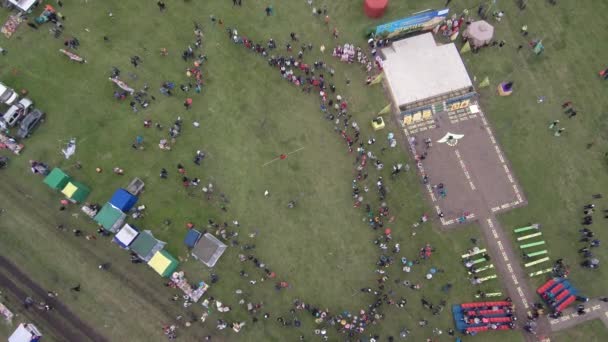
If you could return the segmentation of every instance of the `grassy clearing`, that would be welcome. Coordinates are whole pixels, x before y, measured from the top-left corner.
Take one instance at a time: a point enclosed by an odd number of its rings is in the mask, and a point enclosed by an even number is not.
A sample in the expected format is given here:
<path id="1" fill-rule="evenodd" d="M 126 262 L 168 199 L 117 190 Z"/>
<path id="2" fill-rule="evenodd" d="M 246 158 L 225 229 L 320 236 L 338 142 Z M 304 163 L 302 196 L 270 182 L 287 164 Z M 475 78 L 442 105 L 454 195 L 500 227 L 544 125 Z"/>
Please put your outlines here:
<path id="1" fill-rule="evenodd" d="M 552 340 L 558 342 L 563 342 L 579 340 L 590 341 L 590 342 L 601 341 L 603 340 L 602 336 L 606 334 L 606 328 L 602 321 L 598 319 L 581 324 L 574 329 L 570 329 L 562 332 L 557 333 L 552 336 Z"/>
<path id="2" fill-rule="evenodd" d="M 98 330 L 115 340 L 159 339 L 161 322 L 169 322 L 184 310 L 168 301 L 171 294 L 148 268 L 131 266 L 123 252 L 104 240 L 91 243 L 58 233 L 53 226 L 60 222 L 92 232 L 90 221 L 57 211 L 58 196 L 50 193 L 36 176 L 27 173 L 26 159 L 38 159 L 60 166 L 93 189 L 91 200 L 104 202 L 117 187 L 125 186 L 131 176 L 141 177 L 148 184 L 141 200 L 148 208 L 148 215 L 137 223 L 167 242 L 173 255 L 187 257 L 181 241 L 188 221 L 203 225 L 209 217 L 221 222 L 239 219 L 242 243 L 249 232 L 258 231 L 255 254 L 292 286 L 286 293 L 277 294 L 270 284 L 251 286 L 239 276 L 238 249 L 230 248 L 215 269 L 221 280 L 209 293 L 236 308 L 238 299 L 233 291 L 242 287 L 251 301 L 261 301 L 273 316 L 289 317 L 289 306 L 294 297 L 335 311 L 356 310 L 372 301 L 357 290 L 375 284 L 374 264 L 379 254 L 371 242 L 375 237 L 362 221 L 363 213 L 351 208 L 352 157 L 319 111 L 316 98 L 285 84 L 263 59 L 229 42 L 223 28 L 212 26 L 208 18 L 213 14 L 255 41 L 274 37 L 282 48 L 292 30 L 300 34 L 302 41 L 332 47 L 330 32 L 311 12 L 305 2 L 274 4 L 276 16 L 265 18 L 264 4 L 245 0 L 243 9 L 232 9 L 230 2 L 171 4 L 162 16 L 153 3 L 108 1 L 65 5 L 67 34 L 78 36 L 82 45 L 79 52 L 90 61 L 85 65 L 71 64 L 55 51 L 62 46 L 43 29 L 32 33 L 25 25 L 6 46 L 11 52 L 1 60 L 0 79 L 16 88 L 27 88 L 37 104 L 48 113 L 48 119 L 27 143 L 25 155 L 14 159 L 4 178 L 14 181 L 1 184 L 0 206 L 8 210 L 0 222 L 0 246 L 5 254 L 20 264 L 31 277 L 50 288 L 66 289 L 80 281 L 88 293 L 65 297 L 66 303 L 87 320 L 99 322 Z M 606 85 L 595 79 L 604 47 L 596 43 L 606 34 L 605 23 L 594 14 L 607 6 L 597 0 L 593 9 L 564 4 L 556 8 L 534 3 L 521 13 L 506 2 L 507 18 L 497 26 L 497 38 L 509 41 L 505 49 L 488 49 L 465 58 L 473 76 L 490 75 L 493 84 L 508 78 L 517 82 L 513 98 L 495 98 L 492 89 L 481 90 L 483 104 L 531 204 L 501 218 L 506 228 L 541 220 L 554 258 L 558 250 L 574 265 L 573 239 L 579 208 L 592 194 L 606 187 L 601 111 L 606 104 L 599 91 Z M 371 328 L 385 336 L 396 335 L 404 326 L 412 330 L 414 341 L 432 336 L 431 328 L 417 329 L 416 322 L 423 317 L 445 331 L 452 323 L 447 311 L 435 318 L 422 309 L 419 298 L 447 299 L 450 304 L 474 299 L 456 255 L 469 247 L 468 238 L 479 235 L 475 226 L 443 235 L 428 226 L 412 238 L 410 227 L 426 209 L 415 174 L 406 174 L 396 181 L 388 181 L 390 210 L 398 217 L 392 227 L 404 255 L 411 259 L 427 241 L 438 249 L 431 259 L 406 276 L 412 281 L 420 281 L 432 265 L 447 270 L 415 292 L 392 284 L 396 299 L 404 295 L 409 303 L 405 312 L 388 308 L 383 326 Z M 204 50 L 210 61 L 204 68 L 206 83 L 202 95 L 194 96 L 194 108 L 185 114 L 181 104 L 186 95 L 166 98 L 155 91 L 161 81 L 183 82 L 186 65 L 178 55 L 193 40 L 192 21 L 200 21 L 205 28 Z M 363 87 L 363 72 L 325 56 L 324 60 L 336 68 L 335 85 L 348 100 L 365 139 L 372 134 L 367 121 L 387 103 L 380 90 Z M 112 65 L 139 76 L 127 83 L 139 89 L 147 82 L 157 99 L 148 110 L 133 115 L 127 104 L 112 100 L 113 85 L 106 79 Z M 363 18 L 360 8 L 344 1 L 326 4 L 343 40 L 363 43 L 362 31 L 373 22 Z M 227 213 L 220 212 L 218 200 L 206 201 L 200 191 L 190 194 L 181 187 L 176 171 L 177 163 L 185 164 L 190 176 L 213 182 L 231 201 Z M 240 336 L 248 340 L 283 340 L 300 334 L 311 335 L 312 320 L 306 315 L 301 330 L 281 328 L 273 319 L 246 327 Z M 155 145 L 165 133 L 143 128 L 142 120 L 150 118 L 168 127 L 181 114 L 186 128 L 171 152 L 161 152 Z M 547 133 L 546 125 L 558 115 L 562 98 L 572 99 L 580 108 L 578 117 L 568 125 L 567 134 L 557 139 Z M 539 58 L 515 52 L 521 23 L 527 23 L 532 36 L 543 36 L 548 51 Z M 585 292 L 598 295 L 606 281 L 604 270 L 592 275 L 573 266 L 573 282 Z M 76 170 L 58 154 L 62 143 L 72 136 L 78 139 L 77 159 L 84 164 L 83 170 Z M 441 4 L 437 0 L 428 4 L 392 3 L 386 20 Z M 208 280 L 209 270 L 191 260 L 183 265 L 191 277 Z M 214 328 L 215 314 L 206 327 L 196 324 L 179 334 L 202 336 Z M 386 165 L 408 160 L 404 151 L 389 149 L 382 158 Z M 286 160 L 262 167 L 268 160 L 301 147 L 305 148 Z M 200 168 L 190 162 L 195 151 L 202 148 L 209 154 Z M 133 151 L 130 146 L 136 135 L 144 135 L 146 151 Z M 398 129 L 390 123 L 388 129 L 377 135 L 376 154 L 385 143 L 384 134 Z M 99 274 L 95 265 L 107 261 L 114 263 L 111 274 Z M 140 55 L 144 62 L 137 70 L 129 65 L 129 56 Z M 247 319 L 243 309 L 227 314 L 227 320 Z M 519 341 L 517 333 L 492 336 L 495 340 Z M 118 165 L 126 170 L 126 177 L 113 176 L 108 171 Z M 439 288 L 448 281 L 455 285 L 448 298 Z M 169 181 L 159 180 L 158 173 L 163 166 L 170 171 Z M 309 62 L 322 58 L 316 47 L 305 59 Z M 287 210 L 286 202 L 295 198 L 298 202 L 297 210 Z M 392 280 L 407 278 L 393 266 Z M 597 142 L 591 150 L 584 149 L 589 136 Z M 171 54 L 163 58 L 157 52 L 164 46 Z M 536 104 L 536 96 L 547 96 L 545 104 Z M 378 174 L 370 170 L 370 189 Z M 190 126 L 194 120 L 201 121 L 201 129 Z M 262 195 L 266 188 L 272 193 L 267 200 Z M 105 173 L 95 174 L 95 167 L 105 168 Z M 161 223 L 168 217 L 173 223 L 167 227 Z M 485 290 L 499 289 L 496 281 Z M 200 306 L 190 310 L 200 316 Z M 377 203 L 370 191 L 369 200 Z M 354 81 L 345 87 L 345 79 Z"/>

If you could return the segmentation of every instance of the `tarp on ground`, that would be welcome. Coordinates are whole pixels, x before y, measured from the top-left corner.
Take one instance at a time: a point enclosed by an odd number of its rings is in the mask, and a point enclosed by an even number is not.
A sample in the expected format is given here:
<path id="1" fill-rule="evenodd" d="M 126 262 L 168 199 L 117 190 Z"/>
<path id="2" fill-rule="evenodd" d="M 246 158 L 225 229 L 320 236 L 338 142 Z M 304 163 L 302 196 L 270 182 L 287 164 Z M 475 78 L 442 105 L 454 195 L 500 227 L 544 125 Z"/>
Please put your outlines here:
<path id="1" fill-rule="evenodd" d="M 156 252 L 162 250 L 166 243 L 156 239 L 149 230 L 146 230 L 141 232 L 131 244 L 130 246 L 130 250 L 137 254 L 140 258 L 148 262 Z"/>
<path id="2" fill-rule="evenodd" d="M 44 179 L 43 182 L 52 188 L 59 191 L 63 189 L 67 184 L 67 183 L 71 181 L 71 177 L 62 170 L 58 168 L 54 168 Z"/>
<path id="3" fill-rule="evenodd" d="M 82 183 L 75 181 L 71 181 L 63 188 L 62 192 L 66 197 L 75 202 L 79 202 L 80 203 L 84 202 L 90 193 L 90 189 Z"/>
<path id="4" fill-rule="evenodd" d="M 203 263 L 209 267 L 213 267 L 224 252 L 226 250 L 227 246 L 210 233 L 206 233 L 197 243 L 192 251 L 192 256 Z"/>
<path id="5" fill-rule="evenodd" d="M 137 202 L 138 198 L 130 193 L 126 190 L 121 188 L 116 191 L 111 198 L 109 202 L 113 206 L 123 212 L 128 212 L 135 204 Z"/>
<path id="6" fill-rule="evenodd" d="M 150 260 L 149 259 L 148 265 L 153 269 L 160 275 L 163 277 L 169 277 L 178 268 L 179 262 L 170 254 L 166 250 L 161 250 L 156 252 Z"/>
<path id="7" fill-rule="evenodd" d="M 200 238 L 202 234 L 197 230 L 195 229 L 190 229 L 187 234 L 184 240 L 184 242 L 188 248 L 193 248 L 196 244 Z"/>
<path id="8" fill-rule="evenodd" d="M 129 247 L 136 238 L 140 232 L 136 228 L 126 223 L 114 237 L 113 241 L 115 242 L 123 248 L 128 249 Z"/>
<path id="9" fill-rule="evenodd" d="M 95 217 L 94 220 L 106 230 L 113 232 L 117 232 L 119 228 L 123 225 L 126 218 L 126 214 L 114 207 L 110 204 L 106 203 L 101 209 Z"/>

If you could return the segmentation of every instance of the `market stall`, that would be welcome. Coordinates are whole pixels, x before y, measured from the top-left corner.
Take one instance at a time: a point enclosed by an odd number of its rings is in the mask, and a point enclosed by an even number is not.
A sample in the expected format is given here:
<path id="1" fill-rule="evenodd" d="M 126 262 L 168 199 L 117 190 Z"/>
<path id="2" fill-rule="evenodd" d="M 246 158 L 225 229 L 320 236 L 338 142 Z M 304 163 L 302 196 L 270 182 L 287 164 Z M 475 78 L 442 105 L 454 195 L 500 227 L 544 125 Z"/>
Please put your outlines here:
<path id="1" fill-rule="evenodd" d="M 94 219 L 96 222 L 106 230 L 112 232 L 116 232 L 123 224 L 126 218 L 126 214 L 114 207 L 110 204 L 106 203 L 97 214 Z"/>
<path id="2" fill-rule="evenodd" d="M 113 241 L 123 248 L 128 249 L 129 247 L 137 237 L 139 235 L 139 231 L 134 227 L 126 223 L 114 237 Z"/>
<path id="3" fill-rule="evenodd" d="M 44 179 L 43 182 L 50 187 L 55 190 L 59 191 L 65 188 L 67 184 L 71 181 L 71 177 L 62 170 L 58 168 L 54 168 Z"/>
<path id="4" fill-rule="evenodd" d="M 132 209 L 138 200 L 137 196 L 134 195 L 124 189 L 118 189 L 113 195 L 110 200 L 109 203 L 116 208 L 125 213 Z"/>
<path id="5" fill-rule="evenodd" d="M 201 237 L 202 235 L 198 230 L 194 229 L 190 229 L 186 235 L 184 239 L 184 244 L 189 248 L 193 248 L 197 243 Z"/>
<path id="6" fill-rule="evenodd" d="M 227 246 L 210 233 L 206 233 L 199 240 L 192 250 L 192 256 L 203 263 L 209 267 L 213 267 L 227 248 Z"/>
<path id="7" fill-rule="evenodd" d="M 163 249 L 166 243 L 156 239 L 149 230 L 145 230 L 140 233 L 132 243 L 130 246 L 130 250 L 137 254 L 141 259 L 147 262 L 151 260 L 155 253 Z"/>
<path id="8" fill-rule="evenodd" d="M 71 202 L 76 203 L 80 203 L 84 202 L 90 193 L 90 189 L 82 183 L 75 181 L 69 181 L 63 189 L 62 192 Z"/>
<path id="9" fill-rule="evenodd" d="M 161 250 L 156 252 L 150 260 L 149 259 L 148 265 L 163 277 L 168 277 L 174 273 L 180 263 L 168 252 L 164 250 Z"/>
<path id="10" fill-rule="evenodd" d="M 198 283 L 198 287 L 193 288 L 185 277 L 183 272 L 176 272 L 171 275 L 171 280 L 176 286 L 178 288 L 184 292 L 193 302 L 197 302 L 208 289 L 209 285 L 202 281 Z"/>

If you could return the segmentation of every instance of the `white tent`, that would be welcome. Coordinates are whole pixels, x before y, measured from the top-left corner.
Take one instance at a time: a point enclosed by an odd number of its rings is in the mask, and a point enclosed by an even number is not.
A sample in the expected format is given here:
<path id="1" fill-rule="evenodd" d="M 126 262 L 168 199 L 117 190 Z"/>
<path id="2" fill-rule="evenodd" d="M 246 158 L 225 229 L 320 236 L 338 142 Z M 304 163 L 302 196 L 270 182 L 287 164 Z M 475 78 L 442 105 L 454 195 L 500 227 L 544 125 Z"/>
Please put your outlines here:
<path id="1" fill-rule="evenodd" d="M 31 7 L 39 0 L 8 0 L 10 4 L 14 5 L 15 7 L 24 12 L 26 12 L 31 9 Z"/>
<path id="2" fill-rule="evenodd" d="M 386 78 L 395 105 L 399 107 L 437 97 L 446 94 L 471 87 L 472 83 L 470 78 L 458 51 L 453 43 L 437 45 L 431 32 L 406 39 L 396 41 L 389 47 L 382 49 L 385 60 L 383 65 Z"/>
<path id="3" fill-rule="evenodd" d="M 138 230 L 127 223 L 121 229 L 115 236 L 113 240 L 123 248 L 127 249 L 139 234 Z"/>
<path id="4" fill-rule="evenodd" d="M 33 324 L 24 324 L 22 322 L 8 339 L 8 342 L 37 342 L 43 336 L 38 330 Z"/>

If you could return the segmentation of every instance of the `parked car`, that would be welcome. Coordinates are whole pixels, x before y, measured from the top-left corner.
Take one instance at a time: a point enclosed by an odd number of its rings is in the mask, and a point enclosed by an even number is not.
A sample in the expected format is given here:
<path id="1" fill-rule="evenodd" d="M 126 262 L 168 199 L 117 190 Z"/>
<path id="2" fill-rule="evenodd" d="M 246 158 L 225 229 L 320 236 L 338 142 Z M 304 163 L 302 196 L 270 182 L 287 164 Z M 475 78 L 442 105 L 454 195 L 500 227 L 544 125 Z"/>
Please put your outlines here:
<path id="1" fill-rule="evenodd" d="M 18 132 L 16 134 L 18 138 L 23 139 L 27 138 L 38 124 L 44 119 L 45 113 L 37 109 L 35 109 L 25 117 L 21 123 Z"/>
<path id="2" fill-rule="evenodd" d="M 17 92 L 1 83 L 0 84 L 0 103 L 5 103 L 3 104 L 11 105 L 17 100 L 19 96 Z"/>
<path id="3" fill-rule="evenodd" d="M 6 112 L 2 117 L 5 123 L 10 127 L 15 126 L 20 120 L 26 116 L 32 108 L 33 103 L 34 102 L 27 98 L 22 98 L 19 102 L 12 105 Z"/>

